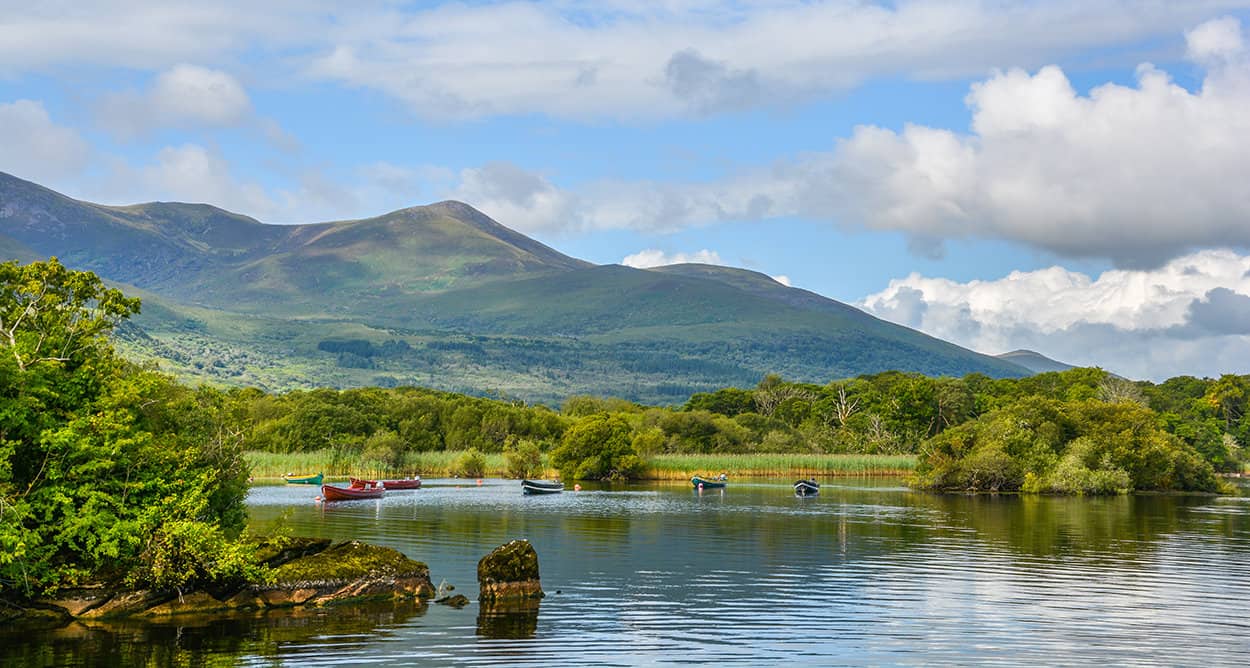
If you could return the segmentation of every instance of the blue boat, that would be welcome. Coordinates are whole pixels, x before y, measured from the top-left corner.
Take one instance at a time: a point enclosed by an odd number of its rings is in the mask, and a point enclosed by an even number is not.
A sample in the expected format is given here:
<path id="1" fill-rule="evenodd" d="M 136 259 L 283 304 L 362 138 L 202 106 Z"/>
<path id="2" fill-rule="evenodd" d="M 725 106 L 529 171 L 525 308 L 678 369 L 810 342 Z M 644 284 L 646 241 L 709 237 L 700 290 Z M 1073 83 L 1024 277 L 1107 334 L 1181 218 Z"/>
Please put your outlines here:
<path id="1" fill-rule="evenodd" d="M 795 481 L 793 486 L 796 496 L 802 497 L 815 496 L 819 495 L 820 485 L 813 479 Z"/>
<path id="2" fill-rule="evenodd" d="M 564 484 L 558 481 L 534 480 L 522 480 L 521 482 L 523 493 L 528 495 L 541 494 L 550 494 L 561 493 L 564 488 Z"/>
<path id="3" fill-rule="evenodd" d="M 691 480 L 693 487 L 697 489 L 701 488 L 705 489 L 724 488 L 727 486 L 727 480 L 723 478 L 704 478 L 700 476 L 694 476 Z"/>

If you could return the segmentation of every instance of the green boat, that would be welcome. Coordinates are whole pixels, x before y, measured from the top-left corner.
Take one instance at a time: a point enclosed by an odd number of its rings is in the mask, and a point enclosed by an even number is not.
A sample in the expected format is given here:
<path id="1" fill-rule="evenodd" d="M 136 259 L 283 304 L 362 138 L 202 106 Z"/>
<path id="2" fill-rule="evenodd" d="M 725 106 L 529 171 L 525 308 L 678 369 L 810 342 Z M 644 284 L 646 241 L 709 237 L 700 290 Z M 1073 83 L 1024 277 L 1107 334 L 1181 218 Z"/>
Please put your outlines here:
<path id="1" fill-rule="evenodd" d="M 700 476 L 694 476 L 690 481 L 695 489 L 704 489 L 725 488 L 727 485 L 727 480 L 716 478 L 704 478 Z"/>
<path id="2" fill-rule="evenodd" d="M 323 481 L 323 473 L 319 473 L 315 475 L 299 476 L 289 474 L 282 476 L 287 483 L 294 484 L 300 484 L 321 485 Z"/>

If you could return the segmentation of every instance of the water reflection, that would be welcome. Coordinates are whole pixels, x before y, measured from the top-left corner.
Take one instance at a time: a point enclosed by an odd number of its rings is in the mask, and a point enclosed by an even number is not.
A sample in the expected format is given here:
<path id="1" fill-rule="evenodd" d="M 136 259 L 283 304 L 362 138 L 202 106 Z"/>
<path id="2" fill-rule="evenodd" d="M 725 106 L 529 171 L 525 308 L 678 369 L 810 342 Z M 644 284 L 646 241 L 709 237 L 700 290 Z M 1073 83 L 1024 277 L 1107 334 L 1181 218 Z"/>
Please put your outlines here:
<path id="1" fill-rule="evenodd" d="M 523 639 L 532 638 L 537 630 L 540 604 L 539 600 L 531 599 L 506 603 L 482 604 L 477 619 L 477 635 L 487 638 L 498 639 Z"/>
<path id="2" fill-rule="evenodd" d="M 512 538 L 527 538 L 537 547 L 546 599 L 531 612 L 439 607 L 403 616 L 361 610 L 361 624 L 344 628 L 325 615 L 306 640 L 273 641 L 277 618 L 242 620 L 216 650 L 243 662 L 327 663 L 326 647 L 341 661 L 405 665 L 414 663 L 507 664 L 709 662 L 754 665 L 800 660 L 845 663 L 1127 663 L 1235 665 L 1250 646 L 1244 603 L 1250 594 L 1250 500 L 1230 498 L 1149 496 L 1104 498 L 942 496 L 910 492 L 893 481 L 824 481 L 819 498 L 795 498 L 789 481 L 736 481 L 726 490 L 693 491 L 688 483 L 600 486 L 553 496 L 523 497 L 514 481 L 489 481 L 480 487 L 429 480 L 420 492 L 387 496 L 377 502 L 316 505 L 306 493 L 282 487 L 256 487 L 249 499 L 254 527 L 343 540 L 358 539 L 393 547 L 429 564 L 435 581 L 445 578 L 472 598 L 477 559 Z M 129 646 L 169 641 L 134 629 L 108 630 L 101 656 L 130 656 L 142 664 L 154 650 Z M 24 649 L 18 662 L 48 663 L 34 653 L 37 642 Z M 189 627 L 191 636 L 211 638 L 213 632 Z"/>

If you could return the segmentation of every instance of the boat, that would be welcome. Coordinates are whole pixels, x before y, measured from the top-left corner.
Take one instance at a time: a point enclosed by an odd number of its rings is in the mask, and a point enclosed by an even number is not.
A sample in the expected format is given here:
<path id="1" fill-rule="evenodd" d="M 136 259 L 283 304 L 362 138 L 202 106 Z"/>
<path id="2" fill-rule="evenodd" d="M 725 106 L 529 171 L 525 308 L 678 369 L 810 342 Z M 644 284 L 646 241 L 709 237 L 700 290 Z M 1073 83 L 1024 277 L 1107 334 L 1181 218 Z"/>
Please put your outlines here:
<path id="1" fill-rule="evenodd" d="M 814 479 L 798 480 L 793 485 L 796 496 L 802 497 L 819 495 L 820 485 Z"/>
<path id="2" fill-rule="evenodd" d="M 349 477 L 350 488 L 355 489 L 359 489 L 374 488 L 378 486 L 378 480 L 359 479 L 354 477 Z"/>
<path id="3" fill-rule="evenodd" d="M 367 488 L 350 488 L 338 487 L 331 485 L 322 485 L 322 496 L 325 501 L 337 501 L 381 498 L 385 490 L 381 487 Z"/>
<path id="4" fill-rule="evenodd" d="M 323 473 L 319 473 L 315 475 L 310 475 L 298 476 L 290 474 L 283 475 L 283 477 L 286 482 L 292 484 L 300 484 L 321 485 L 323 481 Z"/>
<path id="5" fill-rule="evenodd" d="M 386 480 L 381 482 L 382 486 L 387 490 L 402 490 L 419 489 L 422 483 L 421 479 L 418 477 L 410 479 Z"/>
<path id="6" fill-rule="evenodd" d="M 558 481 L 536 480 L 522 480 L 521 483 L 524 494 L 550 494 L 561 493 L 564 488 L 564 484 Z"/>
<path id="7" fill-rule="evenodd" d="M 717 488 L 725 488 L 727 485 L 727 480 L 722 478 L 705 478 L 697 475 L 691 478 L 691 482 L 694 488 L 712 489 Z"/>

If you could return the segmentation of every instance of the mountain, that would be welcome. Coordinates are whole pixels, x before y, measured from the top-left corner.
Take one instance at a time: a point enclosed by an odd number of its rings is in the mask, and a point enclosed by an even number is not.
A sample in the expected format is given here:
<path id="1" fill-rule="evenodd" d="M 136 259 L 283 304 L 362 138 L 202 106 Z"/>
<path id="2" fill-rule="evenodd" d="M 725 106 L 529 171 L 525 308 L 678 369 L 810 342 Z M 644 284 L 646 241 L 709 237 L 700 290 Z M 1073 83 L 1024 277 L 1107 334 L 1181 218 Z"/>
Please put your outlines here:
<path id="1" fill-rule="evenodd" d="M 882 320 L 812 292 L 787 287 L 758 272 L 690 263 L 646 270 L 614 265 L 597 266 L 568 256 L 508 228 L 461 202 L 445 202 L 399 210 L 373 218 L 301 225 L 270 225 L 204 204 L 158 203 L 111 207 L 77 200 L 0 172 L 0 254 L 24 260 L 57 255 L 66 265 L 93 271 L 143 298 L 144 312 L 121 332 L 123 349 L 133 356 L 160 360 L 166 368 L 189 379 L 281 389 L 296 387 L 417 384 L 470 393 L 497 392 L 530 400 L 555 401 L 574 393 L 612 395 L 661 404 L 681 401 L 692 392 L 732 385 L 751 386 L 767 373 L 814 382 L 891 369 L 950 375 L 979 372 L 998 377 L 1028 375 L 1024 367 L 977 353 Z"/>
<path id="2" fill-rule="evenodd" d="M 1076 367 L 1050 358 L 1034 351 L 1021 349 L 996 355 L 994 357 L 1023 367 L 1034 373 L 1042 373 L 1068 370 Z"/>

